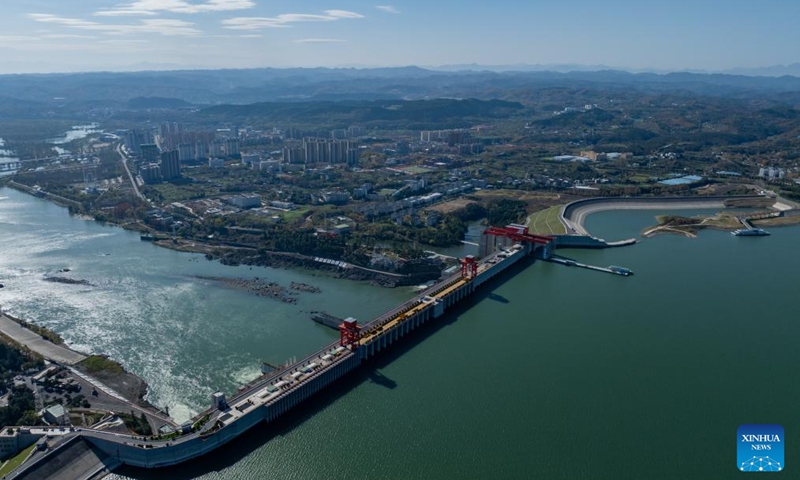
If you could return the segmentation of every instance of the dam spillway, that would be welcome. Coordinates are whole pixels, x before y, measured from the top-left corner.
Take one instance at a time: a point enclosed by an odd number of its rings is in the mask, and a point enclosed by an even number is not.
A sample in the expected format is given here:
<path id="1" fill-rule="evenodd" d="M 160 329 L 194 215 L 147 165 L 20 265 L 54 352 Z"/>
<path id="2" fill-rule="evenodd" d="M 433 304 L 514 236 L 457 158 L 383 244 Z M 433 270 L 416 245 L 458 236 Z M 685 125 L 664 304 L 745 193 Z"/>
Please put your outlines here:
<path id="1" fill-rule="evenodd" d="M 527 234 L 527 229 L 515 225 L 495 230 L 496 250 L 479 261 L 469 256 L 463 260 L 461 271 L 443 279 L 406 302 L 363 324 L 349 318 L 341 325 L 342 338 L 290 365 L 267 373 L 250 383 L 227 399 L 222 394 L 215 394 L 215 405 L 200 414 L 174 434 L 156 437 L 142 437 L 85 428 L 75 432 L 74 436 L 80 437 L 105 456 L 108 471 L 122 464 L 144 468 L 159 468 L 178 464 L 209 453 L 263 422 L 272 422 L 302 402 L 388 348 L 414 330 L 443 316 L 446 311 L 474 293 L 477 289 L 529 255 L 549 256 L 551 238 Z M 30 465 L 25 465 L 10 478 L 21 479 L 34 478 L 35 466 L 59 456 L 59 446 Z"/>

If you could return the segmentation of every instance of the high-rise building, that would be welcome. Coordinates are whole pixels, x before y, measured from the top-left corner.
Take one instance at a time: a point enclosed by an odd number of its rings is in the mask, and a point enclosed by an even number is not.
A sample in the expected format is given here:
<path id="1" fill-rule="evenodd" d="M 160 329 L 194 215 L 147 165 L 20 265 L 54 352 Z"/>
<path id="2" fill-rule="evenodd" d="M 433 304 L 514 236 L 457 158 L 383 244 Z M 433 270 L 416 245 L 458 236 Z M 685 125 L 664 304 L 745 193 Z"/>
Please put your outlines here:
<path id="1" fill-rule="evenodd" d="M 330 140 L 315 138 L 305 138 L 303 146 L 305 157 L 305 164 L 326 163 L 334 164 L 339 163 L 350 163 L 353 158 L 357 158 L 357 153 L 352 155 L 349 151 L 357 149 L 356 143 L 344 140 Z"/>
<path id="2" fill-rule="evenodd" d="M 144 161 L 150 163 L 154 163 L 158 161 L 161 152 L 157 144 L 144 144 L 140 146 L 140 148 L 142 157 Z"/>
<path id="3" fill-rule="evenodd" d="M 182 162 L 190 161 L 195 159 L 195 149 L 193 145 L 189 143 L 182 143 L 178 145 L 179 160 Z"/>
<path id="4" fill-rule="evenodd" d="M 357 166 L 359 161 L 360 155 L 360 151 L 355 148 L 351 148 L 347 150 L 346 159 L 346 163 L 351 166 Z"/>
<path id="5" fill-rule="evenodd" d="M 226 153 L 228 157 L 232 157 L 239 156 L 240 154 L 239 144 L 239 140 L 235 138 L 230 138 L 225 141 L 225 145 Z"/>
<path id="6" fill-rule="evenodd" d="M 305 163 L 305 151 L 303 148 L 295 147 L 284 147 L 282 154 L 282 158 L 285 163 L 289 163 L 300 164 Z"/>
<path id="7" fill-rule="evenodd" d="M 198 141 L 195 145 L 195 157 L 193 158 L 200 159 L 205 159 L 209 157 L 209 151 L 208 144 L 204 141 Z"/>
<path id="8" fill-rule="evenodd" d="M 351 126 L 347 128 L 348 133 L 348 137 L 351 138 L 356 138 L 366 136 L 366 128 L 363 126 Z"/>
<path id="9" fill-rule="evenodd" d="M 452 130 L 447 132 L 446 137 L 446 141 L 450 147 L 454 146 L 467 143 L 471 136 L 469 132 L 461 130 Z"/>
<path id="10" fill-rule="evenodd" d="M 134 155 L 140 155 L 141 153 L 139 137 L 137 134 L 136 130 L 128 130 L 124 136 L 124 144 L 128 152 Z"/>
<path id="11" fill-rule="evenodd" d="M 161 173 L 161 169 L 159 165 L 154 163 L 144 165 L 139 169 L 139 173 L 143 181 L 147 184 L 152 184 L 160 182 L 162 179 Z"/>
<path id="12" fill-rule="evenodd" d="M 180 177 L 180 169 L 179 150 L 172 150 L 161 153 L 161 175 L 164 180 L 170 180 Z"/>
<path id="13" fill-rule="evenodd" d="M 210 146 L 210 155 L 213 157 L 225 157 L 224 147 L 226 143 L 222 140 L 217 139 L 213 141 Z"/>

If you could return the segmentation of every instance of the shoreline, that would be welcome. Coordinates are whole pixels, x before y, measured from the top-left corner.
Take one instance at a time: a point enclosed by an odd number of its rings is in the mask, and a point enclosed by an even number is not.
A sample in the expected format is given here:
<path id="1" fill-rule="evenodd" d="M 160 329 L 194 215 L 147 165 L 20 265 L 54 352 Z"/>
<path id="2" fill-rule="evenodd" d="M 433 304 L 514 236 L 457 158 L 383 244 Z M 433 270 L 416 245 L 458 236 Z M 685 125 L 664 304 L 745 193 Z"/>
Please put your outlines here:
<path id="1" fill-rule="evenodd" d="M 0 310 L 0 334 L 28 350 L 50 362 L 84 374 L 84 378 L 100 390 L 121 399 L 138 409 L 148 410 L 152 414 L 161 414 L 161 410 L 146 400 L 149 387 L 144 379 L 126 369 L 122 364 L 102 355 L 94 355 L 80 352 L 69 347 L 57 333 L 35 323 L 20 319 L 4 310 Z M 103 369 L 92 368 L 92 363 L 97 364 L 96 358 L 104 358 Z M 132 384 L 133 388 L 120 388 L 118 387 Z"/>
<path id="2" fill-rule="evenodd" d="M 579 200 L 564 206 L 560 215 L 559 219 L 566 227 L 569 234 L 590 235 L 584 225 L 586 219 L 589 215 L 604 211 L 631 210 L 687 210 L 710 209 L 722 209 L 727 208 L 725 203 L 729 200 L 738 200 L 766 198 L 762 196 L 739 196 L 711 197 L 682 196 L 680 197 L 653 197 L 607 198 L 603 197 Z"/>

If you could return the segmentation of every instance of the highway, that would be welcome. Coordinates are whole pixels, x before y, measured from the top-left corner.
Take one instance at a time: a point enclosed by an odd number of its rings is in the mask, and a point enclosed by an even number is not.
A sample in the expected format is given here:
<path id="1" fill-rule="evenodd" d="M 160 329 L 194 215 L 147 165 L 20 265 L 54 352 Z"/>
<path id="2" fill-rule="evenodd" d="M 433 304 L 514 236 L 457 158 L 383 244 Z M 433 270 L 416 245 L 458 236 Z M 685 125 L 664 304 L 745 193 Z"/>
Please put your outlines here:
<path id="1" fill-rule="evenodd" d="M 144 196 L 139 190 L 134 177 L 129 168 L 127 162 L 128 158 L 122 149 L 122 142 L 117 144 L 116 149 L 121 158 L 121 161 L 126 171 L 131 183 L 131 185 L 137 197 L 145 201 L 148 201 Z"/>

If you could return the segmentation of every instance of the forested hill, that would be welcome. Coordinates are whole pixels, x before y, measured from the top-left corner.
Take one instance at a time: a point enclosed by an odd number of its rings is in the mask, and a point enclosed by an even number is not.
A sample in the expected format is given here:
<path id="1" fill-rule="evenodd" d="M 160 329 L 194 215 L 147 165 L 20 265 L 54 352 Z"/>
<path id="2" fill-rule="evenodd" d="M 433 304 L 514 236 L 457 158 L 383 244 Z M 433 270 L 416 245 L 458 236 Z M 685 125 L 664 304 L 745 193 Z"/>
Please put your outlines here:
<path id="1" fill-rule="evenodd" d="M 405 127 L 412 126 L 419 129 L 436 128 L 438 124 L 446 123 L 451 127 L 460 123 L 469 126 L 469 119 L 505 118 L 524 109 L 520 103 L 495 100 L 484 101 L 473 99 L 458 100 L 452 99 L 436 99 L 417 101 L 401 101 L 383 100 L 377 101 L 309 102 L 279 103 L 272 102 L 247 105 L 224 105 L 211 107 L 200 110 L 197 114 L 209 118 L 217 118 L 231 121 L 260 120 L 266 122 L 328 123 L 338 121 L 344 124 L 357 123 L 374 125 L 378 123 L 401 124 Z"/>
<path id="2" fill-rule="evenodd" d="M 662 92 L 679 92 L 713 96 L 745 97 L 768 96 L 780 98 L 784 92 L 800 92 L 800 78 L 791 76 L 777 77 L 685 73 L 657 74 L 643 73 L 639 74 L 610 70 L 589 72 L 585 71 L 564 73 L 548 72 L 435 71 L 414 67 L 373 69 L 301 69 L 196 70 L 151 72 L 0 75 L 0 95 L 9 99 L 36 102 L 47 108 L 86 104 L 116 106 L 131 108 L 150 107 L 151 102 L 139 100 L 127 105 L 130 100 L 157 97 L 200 105 L 292 101 L 349 100 L 457 98 L 502 99 L 512 101 L 524 101 L 537 91 L 555 88 L 636 90 L 649 93 Z"/>

